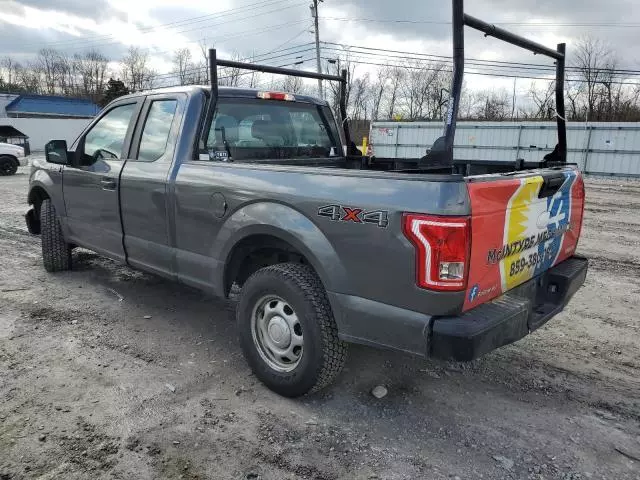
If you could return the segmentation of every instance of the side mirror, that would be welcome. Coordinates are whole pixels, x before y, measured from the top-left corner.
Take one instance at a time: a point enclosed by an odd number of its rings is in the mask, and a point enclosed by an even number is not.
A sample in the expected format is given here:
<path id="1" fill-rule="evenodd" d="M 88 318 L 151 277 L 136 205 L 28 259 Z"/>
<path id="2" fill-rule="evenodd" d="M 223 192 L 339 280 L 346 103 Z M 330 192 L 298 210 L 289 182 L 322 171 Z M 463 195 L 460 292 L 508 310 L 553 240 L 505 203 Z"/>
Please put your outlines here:
<path id="1" fill-rule="evenodd" d="M 64 165 L 69 165 L 68 155 L 67 150 L 67 144 L 65 140 L 52 140 L 45 145 L 45 149 L 46 161 L 50 163 Z"/>

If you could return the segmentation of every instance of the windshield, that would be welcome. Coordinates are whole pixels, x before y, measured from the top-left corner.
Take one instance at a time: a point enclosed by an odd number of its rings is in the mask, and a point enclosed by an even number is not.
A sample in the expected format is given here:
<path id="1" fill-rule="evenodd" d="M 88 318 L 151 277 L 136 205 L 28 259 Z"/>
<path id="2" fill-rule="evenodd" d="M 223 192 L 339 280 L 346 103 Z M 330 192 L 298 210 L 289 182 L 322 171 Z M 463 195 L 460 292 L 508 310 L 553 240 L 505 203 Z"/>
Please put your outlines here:
<path id="1" fill-rule="evenodd" d="M 332 113 L 328 107 L 305 103 L 258 99 L 220 98 L 217 104 L 207 142 L 207 149 L 210 159 L 239 161 L 244 160 L 269 160 L 307 158 L 322 158 L 343 156 L 340 139 Z"/>

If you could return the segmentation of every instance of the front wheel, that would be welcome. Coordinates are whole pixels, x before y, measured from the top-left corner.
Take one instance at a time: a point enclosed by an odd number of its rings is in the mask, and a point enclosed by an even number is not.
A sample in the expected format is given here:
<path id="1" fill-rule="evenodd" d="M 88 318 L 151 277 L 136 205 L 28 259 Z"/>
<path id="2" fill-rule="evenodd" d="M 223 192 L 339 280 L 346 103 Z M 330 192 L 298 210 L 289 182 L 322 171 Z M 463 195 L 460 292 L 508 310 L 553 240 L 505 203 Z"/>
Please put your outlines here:
<path id="1" fill-rule="evenodd" d="M 18 162 L 13 157 L 7 156 L 0 156 L 0 176 L 8 176 L 13 175 L 17 172 L 18 168 Z"/>
<path id="2" fill-rule="evenodd" d="M 45 199 L 42 203 L 40 209 L 40 214 L 41 236 L 43 262 L 45 270 L 49 272 L 65 271 L 71 269 L 71 247 L 64 239 L 59 219 L 55 209 L 50 199 Z"/>
<path id="3" fill-rule="evenodd" d="M 342 369 L 346 358 L 347 345 L 338 338 L 337 327 L 323 286 L 314 271 L 306 265 L 287 263 L 265 267 L 253 274 L 245 283 L 240 294 L 237 310 L 240 344 L 246 359 L 256 376 L 273 391 L 287 397 L 294 397 L 323 388 L 332 382 Z"/>

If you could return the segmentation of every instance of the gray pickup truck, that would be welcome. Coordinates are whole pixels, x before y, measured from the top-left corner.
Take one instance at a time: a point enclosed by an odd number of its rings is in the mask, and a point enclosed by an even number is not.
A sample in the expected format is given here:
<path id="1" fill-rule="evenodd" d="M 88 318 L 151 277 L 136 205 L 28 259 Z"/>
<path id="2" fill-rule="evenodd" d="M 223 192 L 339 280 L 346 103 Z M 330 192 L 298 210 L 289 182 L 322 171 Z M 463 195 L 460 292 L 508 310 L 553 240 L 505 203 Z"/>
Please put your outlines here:
<path id="1" fill-rule="evenodd" d="M 241 348 L 253 371 L 268 387 L 285 396 L 298 396 L 328 385 L 345 363 L 348 342 L 394 349 L 426 357 L 467 361 L 525 336 L 559 312 L 584 282 L 588 261 L 575 255 L 583 217 L 584 185 L 578 169 L 566 163 L 566 138 L 561 137 L 554 153 L 539 163 L 454 162 L 452 138 L 457 102 L 455 81 L 445 134 L 424 159 L 380 159 L 357 156 L 345 122 L 337 123 L 327 103 L 304 95 L 217 87 L 217 65 L 304 76 L 342 82 L 341 113 L 345 113 L 344 78 L 218 60 L 210 51 L 212 87 L 191 86 L 136 93 L 117 99 L 106 107 L 69 148 L 63 140 L 48 143 L 45 160 L 32 162 L 26 219 L 30 232 L 41 235 L 44 268 L 51 272 L 71 269 L 73 247 L 89 249 L 135 267 L 225 298 L 238 285 L 237 321 Z"/>

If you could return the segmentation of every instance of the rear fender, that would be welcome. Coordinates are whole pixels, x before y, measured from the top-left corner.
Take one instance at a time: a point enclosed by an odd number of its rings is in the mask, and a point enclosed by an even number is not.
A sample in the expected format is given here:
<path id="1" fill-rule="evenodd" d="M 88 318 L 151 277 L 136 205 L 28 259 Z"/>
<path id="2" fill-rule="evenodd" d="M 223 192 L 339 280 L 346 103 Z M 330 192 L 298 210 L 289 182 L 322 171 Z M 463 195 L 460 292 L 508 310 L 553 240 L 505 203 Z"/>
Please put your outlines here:
<path id="1" fill-rule="evenodd" d="M 340 291 L 342 287 L 346 282 L 346 272 L 334 248 L 320 229 L 311 221 L 301 213 L 293 208 L 282 204 L 271 202 L 261 202 L 247 205 L 233 213 L 226 221 L 220 231 L 212 256 L 225 266 L 235 245 L 243 239 L 253 235 L 269 235 L 289 243 L 301 253 L 318 274 L 326 289 L 330 291 L 336 290 Z M 224 281 L 224 269 L 219 269 L 218 276 L 215 283 L 218 290 L 217 294 L 223 297 Z"/>

